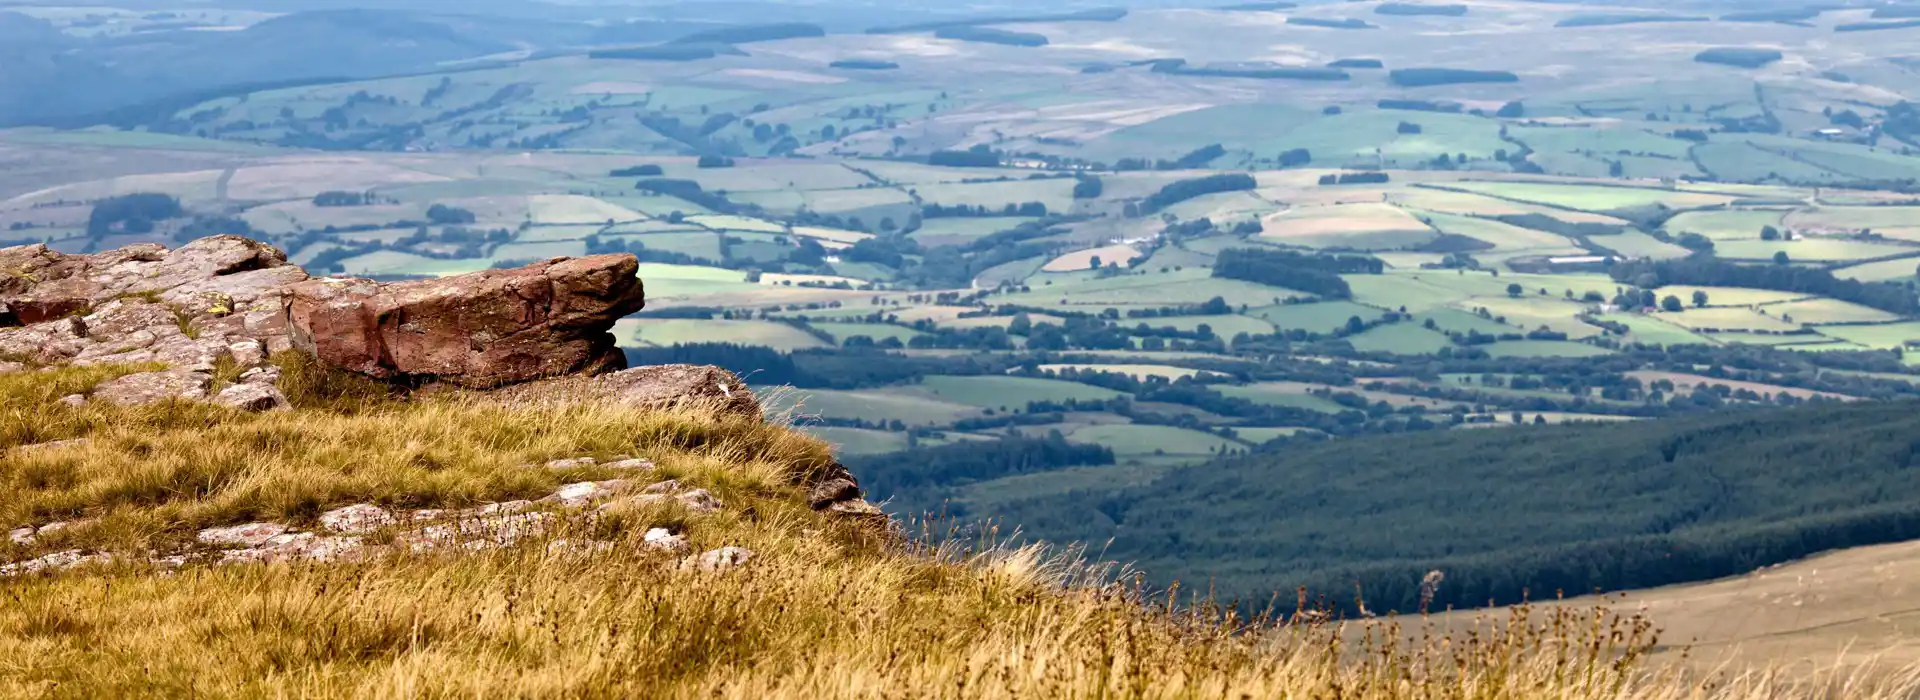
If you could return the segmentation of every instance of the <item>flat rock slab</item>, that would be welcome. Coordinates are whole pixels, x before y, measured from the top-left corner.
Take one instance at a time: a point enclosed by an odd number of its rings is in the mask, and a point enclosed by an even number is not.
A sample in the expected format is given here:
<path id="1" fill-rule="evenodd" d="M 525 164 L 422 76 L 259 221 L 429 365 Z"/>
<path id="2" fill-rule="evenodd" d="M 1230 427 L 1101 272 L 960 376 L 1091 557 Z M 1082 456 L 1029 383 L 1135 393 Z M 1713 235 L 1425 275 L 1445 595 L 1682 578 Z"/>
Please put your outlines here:
<path id="1" fill-rule="evenodd" d="M 362 279 L 321 279 L 290 285 L 287 315 L 294 346 L 311 352 L 324 363 L 383 379 L 438 380 L 470 388 L 488 388 L 568 374 L 591 374 L 625 367 L 625 361 L 610 331 L 615 321 L 644 308 L 644 293 L 633 255 L 601 255 L 575 259 L 559 258 L 511 270 L 490 270 L 440 279 L 384 284 Z"/>

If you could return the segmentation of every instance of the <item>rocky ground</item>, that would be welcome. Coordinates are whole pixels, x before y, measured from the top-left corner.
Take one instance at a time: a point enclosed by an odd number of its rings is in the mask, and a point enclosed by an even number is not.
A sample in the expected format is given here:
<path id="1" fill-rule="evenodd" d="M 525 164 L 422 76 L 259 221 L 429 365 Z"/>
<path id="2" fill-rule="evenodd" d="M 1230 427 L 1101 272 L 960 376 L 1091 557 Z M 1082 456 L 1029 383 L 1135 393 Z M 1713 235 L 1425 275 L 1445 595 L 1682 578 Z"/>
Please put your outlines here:
<path id="1" fill-rule="evenodd" d="M 302 352 L 326 366 L 386 382 L 396 393 L 537 405 L 542 402 L 598 402 L 648 410 L 697 406 L 758 421 L 764 416 L 759 403 L 738 376 L 716 367 L 666 366 L 628 369 L 609 331 L 615 321 L 644 307 L 643 287 L 633 255 L 558 258 L 510 270 L 493 270 L 447 278 L 384 284 L 364 279 L 311 277 L 273 247 L 241 237 L 216 235 L 172 250 L 148 244 L 88 255 L 67 255 L 36 245 L 0 249 L 0 374 L 87 365 L 129 365 L 143 369 L 60 399 L 64 403 L 139 406 L 171 401 L 208 402 L 244 411 L 289 410 L 275 356 Z M 670 499 L 696 513 L 725 507 L 713 494 L 669 480 L 647 482 L 651 461 L 624 457 L 596 466 L 633 474 L 632 478 L 566 484 L 542 500 L 495 503 L 457 510 L 394 510 L 367 503 L 328 510 L 316 530 L 302 531 L 281 523 L 261 522 L 201 531 L 196 551 L 151 557 L 150 564 L 171 568 L 197 562 L 332 561 L 367 557 L 390 549 L 491 548 L 546 534 L 562 518 L 590 523 L 604 514 Z M 837 463 L 804 482 L 812 508 L 844 517 L 885 518 L 866 502 L 853 476 Z M 108 555 L 72 549 L 0 566 L 2 576 L 102 562 Z M 682 566 L 714 570 L 744 563 L 753 553 L 736 547 L 687 556 Z M 15 544 L 30 545 L 42 535 L 85 523 L 68 521 L 19 526 L 8 534 Z M 679 553 L 688 546 L 678 534 L 662 529 L 646 533 L 647 547 Z M 580 457 L 544 465 L 556 469 L 595 466 L 593 457 Z M 70 449 L 82 440 L 22 446 L 15 451 Z M 591 549 L 603 543 L 555 540 L 552 547 Z"/>

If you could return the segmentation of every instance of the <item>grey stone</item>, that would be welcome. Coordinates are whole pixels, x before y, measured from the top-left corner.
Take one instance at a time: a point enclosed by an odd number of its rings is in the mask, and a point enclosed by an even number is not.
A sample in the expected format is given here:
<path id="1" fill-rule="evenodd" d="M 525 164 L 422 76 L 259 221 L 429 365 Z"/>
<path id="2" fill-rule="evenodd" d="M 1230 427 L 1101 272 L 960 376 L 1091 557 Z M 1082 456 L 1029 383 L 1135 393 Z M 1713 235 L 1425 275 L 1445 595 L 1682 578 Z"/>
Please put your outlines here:
<path id="1" fill-rule="evenodd" d="M 357 504 L 328 511 L 319 516 L 319 523 L 327 529 L 337 533 L 353 535 L 364 534 L 397 524 L 400 520 L 386 509 L 373 504 Z"/>
<path id="2" fill-rule="evenodd" d="M 721 572 L 745 565 L 756 555 L 752 550 L 741 547 L 728 546 L 683 559 L 679 567 L 684 570 L 695 570 L 705 572 Z"/>
<path id="3" fill-rule="evenodd" d="M 94 390 L 93 398 L 117 405 L 130 406 L 148 405 L 173 399 L 204 400 L 211 383 L 210 374 L 176 369 L 129 375 L 102 383 Z"/>
<path id="4" fill-rule="evenodd" d="M 643 543 L 646 548 L 678 554 L 690 550 L 690 545 L 684 536 L 675 534 L 665 528 L 652 528 L 646 532 L 643 538 Z"/>
<path id="5" fill-rule="evenodd" d="M 251 412 L 265 412 L 291 409 L 291 403 L 275 385 L 266 383 L 239 383 L 227 387 L 219 392 L 214 399 L 213 403 Z"/>
<path id="6" fill-rule="evenodd" d="M 243 525 L 221 528 L 209 528 L 198 533 L 196 539 L 205 544 L 217 546 L 240 547 L 257 547 L 267 543 L 274 538 L 290 532 L 291 528 L 287 525 L 275 523 L 251 523 Z"/>

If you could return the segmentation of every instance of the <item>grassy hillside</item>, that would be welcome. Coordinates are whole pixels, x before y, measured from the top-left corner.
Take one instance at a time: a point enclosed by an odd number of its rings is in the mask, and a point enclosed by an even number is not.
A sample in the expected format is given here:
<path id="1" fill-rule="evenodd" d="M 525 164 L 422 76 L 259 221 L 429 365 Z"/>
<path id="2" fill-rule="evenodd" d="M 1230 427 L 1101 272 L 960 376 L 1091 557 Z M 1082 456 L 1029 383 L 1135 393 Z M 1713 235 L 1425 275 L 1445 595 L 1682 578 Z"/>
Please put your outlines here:
<path id="1" fill-rule="evenodd" d="M 54 400 L 127 370 L 95 368 L 0 376 L 0 518 L 22 524 L 84 518 L 29 545 L 6 544 L 6 559 L 60 547 L 113 554 L 116 561 L 0 579 L 0 655 L 28 662 L 0 665 L 0 697 L 90 697 L 140 695 L 359 697 L 897 697 L 1142 697 L 1245 696 L 1673 698 L 1796 696 L 1793 685 L 1751 677 L 1710 688 L 1646 663 L 1657 637 L 1644 619 L 1596 609 L 1503 619 L 1497 636 L 1432 640 L 1348 657 L 1339 640 L 1355 631 L 1379 642 L 1402 634 L 1394 627 L 1344 628 L 1311 621 L 1245 617 L 1171 595 L 1150 599 L 1106 574 L 1032 549 L 917 546 L 866 524 L 829 520 L 809 510 L 790 479 L 827 458 L 823 444 L 780 427 L 688 411 L 652 413 L 583 404 L 540 412 L 446 398 L 409 401 L 293 363 L 286 385 L 299 408 L 264 416 L 184 404 L 137 409 L 72 408 Z M 195 528 L 271 518 L 305 526 L 323 509 L 366 500 L 396 508 L 453 507 L 539 493 L 605 467 L 521 467 L 553 457 L 646 454 L 661 474 L 709 488 L 726 504 L 714 513 L 649 505 L 594 520 L 560 513 L 557 528 L 516 545 L 409 554 L 404 548 L 358 560 L 315 564 L 188 564 L 170 575 L 142 561 L 190 541 Z M 757 554 L 736 568 L 702 572 L 640 542 L 648 528 L 673 528 L 699 548 L 745 545 Z M 1883 678 L 1858 697 L 1896 697 L 1905 690 Z M 82 443 L 25 449 L 52 439 L 82 439 Z"/>
<path id="2" fill-rule="evenodd" d="M 1905 485 L 1920 462 L 1920 421 L 1909 402 L 1668 418 L 1650 423 L 1471 431 L 1297 445 L 1174 472 L 1155 483 L 1121 491 L 1074 493 L 1003 504 L 1001 518 L 1033 535 L 1054 540 L 1112 541 L 1108 553 L 1170 580 L 1207 581 L 1221 590 L 1265 599 L 1270 592 L 1305 585 L 1349 603 L 1357 580 L 1374 609 L 1414 610 L 1422 573 L 1438 568 L 1448 575 L 1436 603 L 1469 607 L 1565 592 L 1613 591 L 1729 576 L 1824 550 L 1920 538 L 1915 496 Z"/>

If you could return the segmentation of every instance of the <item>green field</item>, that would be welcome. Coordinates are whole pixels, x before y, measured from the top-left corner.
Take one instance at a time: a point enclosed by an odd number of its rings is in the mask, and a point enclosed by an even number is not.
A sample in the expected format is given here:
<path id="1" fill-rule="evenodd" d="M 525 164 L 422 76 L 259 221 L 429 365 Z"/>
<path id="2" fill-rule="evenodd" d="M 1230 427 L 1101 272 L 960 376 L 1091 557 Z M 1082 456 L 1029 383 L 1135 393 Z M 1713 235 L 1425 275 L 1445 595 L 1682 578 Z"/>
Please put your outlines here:
<path id="1" fill-rule="evenodd" d="M 1279 330 L 1300 330 L 1315 333 L 1326 334 L 1347 326 L 1351 318 L 1359 317 L 1363 322 L 1371 322 L 1381 318 L 1386 314 L 1382 309 L 1346 301 L 1329 301 L 1315 303 L 1272 306 L 1248 310 L 1247 315 L 1263 320 Z"/>
<path id="2" fill-rule="evenodd" d="M 340 262 L 347 273 L 355 275 L 394 275 L 398 274 L 444 276 L 463 274 L 486 269 L 491 266 L 492 259 L 441 260 L 398 251 L 380 250 L 344 260 Z"/>
<path id="3" fill-rule="evenodd" d="M 1599 320 L 1622 324 L 1630 328 L 1629 342 L 1657 345 L 1715 344 L 1706 336 L 1696 334 L 1682 327 L 1662 321 L 1658 317 L 1636 314 L 1623 313 L 1600 315 Z"/>
<path id="4" fill-rule="evenodd" d="M 1686 285 L 1668 285 L 1656 290 L 1659 296 L 1675 296 L 1691 307 L 1693 295 L 1697 292 L 1705 292 L 1708 296 L 1708 303 L 1712 306 L 1756 306 L 1783 303 L 1805 298 L 1807 295 L 1797 293 L 1743 288 L 1690 286 Z"/>
<path id="5" fill-rule="evenodd" d="M 1834 276 L 1846 279 L 1855 279 L 1863 282 L 1894 281 L 1912 278 L 1920 274 L 1920 258 L 1906 258 L 1871 263 L 1838 269 L 1833 271 Z"/>
<path id="6" fill-rule="evenodd" d="M 1078 429 L 1067 435 L 1070 441 L 1108 446 L 1121 458 L 1152 455 L 1206 456 L 1226 450 L 1246 450 L 1247 445 L 1212 434 L 1169 426 L 1128 425 L 1097 425 Z"/>
<path id="7" fill-rule="evenodd" d="M 1007 411 L 1022 411 L 1027 403 L 1036 401 L 1107 400 L 1123 396 L 1120 392 L 1071 382 L 1035 378 L 985 375 L 981 376 L 927 376 L 911 390 L 928 396 L 955 403 Z"/>
<path id="8" fill-rule="evenodd" d="M 646 345 L 663 346 L 698 343 L 729 343 L 763 346 L 785 351 L 809 348 L 828 347 L 827 343 L 794 327 L 770 321 L 742 321 L 679 319 L 625 319 L 616 324 L 614 333 L 622 345 L 635 346 Z"/>
<path id="9" fill-rule="evenodd" d="M 876 454 L 900 451 L 906 449 L 908 444 L 907 434 L 901 433 L 829 426 L 803 426 L 802 430 L 833 445 L 837 454 Z"/>
<path id="10" fill-rule="evenodd" d="M 1215 315 L 1164 317 L 1138 320 L 1153 328 L 1169 327 L 1184 331 L 1194 331 L 1203 326 L 1207 326 L 1215 335 L 1229 340 L 1241 332 L 1253 335 L 1268 335 L 1275 332 L 1275 326 L 1261 317 L 1256 310 L 1250 310 L 1247 315 Z M 1124 327 L 1138 324 L 1132 323 L 1123 323 Z"/>
<path id="11" fill-rule="evenodd" d="M 1715 252 L 1719 257 L 1736 260 L 1771 261 L 1778 252 L 1785 252 L 1792 261 L 1830 262 L 1860 260 L 1901 255 L 1920 255 L 1920 247 L 1904 246 L 1886 243 L 1837 239 L 1812 238 L 1789 241 L 1734 240 L 1716 243 Z"/>
<path id="12" fill-rule="evenodd" d="M 1429 354 L 1451 346 L 1451 341 L 1446 335 L 1409 323 L 1397 323 L 1377 327 L 1347 339 L 1357 351 L 1371 353 L 1389 353 L 1399 355 L 1410 355 Z"/>
<path id="13" fill-rule="evenodd" d="M 1682 327 L 1695 330 L 1759 331 L 1781 332 L 1798 330 L 1801 324 L 1786 321 L 1778 315 L 1768 315 L 1745 307 L 1712 307 L 1708 308 L 1690 308 L 1680 312 L 1664 312 L 1657 315 L 1661 320 Z"/>
<path id="14" fill-rule="evenodd" d="M 1737 240 L 1758 240 L 1764 227 L 1771 226 L 1783 231 L 1783 220 L 1785 212 L 1773 210 L 1717 210 L 1686 212 L 1678 215 L 1667 221 L 1664 228 L 1673 233 L 1696 233 L 1716 241 Z"/>
<path id="15" fill-rule="evenodd" d="M 1152 306 L 1156 307 L 1200 304 L 1218 296 L 1231 306 L 1264 306 L 1278 303 L 1289 298 L 1304 298 L 1312 296 L 1301 292 L 1236 280 L 1212 278 L 1208 269 L 1189 268 L 1182 271 L 1163 273 L 1148 271 L 1110 278 L 1047 284 L 1046 276 L 1029 279 L 1032 290 L 994 297 L 995 302 L 1048 308 Z"/>
<path id="16" fill-rule="evenodd" d="M 1309 429 L 1288 427 L 1238 427 L 1233 429 L 1240 440 L 1255 445 L 1260 445 L 1281 437 L 1289 437 L 1304 432 L 1314 432 Z"/>
<path id="17" fill-rule="evenodd" d="M 980 408 L 935 399 L 898 390 L 842 391 L 780 387 L 754 389 L 769 411 L 776 415 L 791 414 L 802 424 L 811 416 L 828 418 L 853 419 L 883 423 L 898 420 L 910 426 L 937 426 L 948 425 L 959 419 L 980 415 Z"/>
<path id="18" fill-rule="evenodd" d="M 1072 191 L 1076 182 L 1071 179 L 1051 179 L 1042 181 L 1012 180 L 1004 182 L 928 184 L 915 186 L 910 190 L 926 203 L 946 206 L 963 205 L 987 207 L 991 210 L 999 210 L 1010 204 L 1017 205 L 1029 202 L 1039 202 L 1047 206 L 1049 211 L 1068 211 L 1073 205 Z"/>
<path id="19" fill-rule="evenodd" d="M 1687 257 L 1693 252 L 1680 246 L 1662 241 L 1640 231 L 1627 231 L 1617 235 L 1593 238 L 1592 243 L 1612 250 L 1628 258 L 1646 258 L 1662 260 Z"/>
<path id="20" fill-rule="evenodd" d="M 1431 320 L 1438 329 L 1444 332 L 1465 334 L 1472 332 L 1497 336 L 1502 334 L 1523 332 L 1525 330 L 1515 326 L 1501 323 L 1474 313 L 1452 308 L 1440 308 L 1418 313 L 1412 322 L 1422 325 Z"/>
<path id="21" fill-rule="evenodd" d="M 1012 229 L 1036 219 L 1022 217 L 957 217 L 926 220 L 919 229 L 909 236 L 924 247 L 961 246 L 991 234 Z"/>
<path id="22" fill-rule="evenodd" d="M 1887 349 L 1899 347 L 1906 343 L 1920 340 L 1920 321 L 1905 322 L 1879 325 L 1845 326 L 1825 326 L 1818 329 L 1821 334 L 1869 348 Z M 1914 353 L 1908 353 L 1910 359 Z"/>
<path id="23" fill-rule="evenodd" d="M 1884 323 L 1899 320 L 1898 316 L 1873 308 L 1832 299 L 1810 299 L 1798 301 L 1767 305 L 1762 308 L 1769 314 L 1785 318 L 1790 317 L 1794 323 L 1806 324 L 1861 323 Z"/>
<path id="24" fill-rule="evenodd" d="M 1461 182 L 1451 186 L 1472 192 L 1523 202 L 1542 204 L 1574 210 L 1601 212 L 1651 206 L 1657 204 L 1676 209 L 1688 209 L 1719 205 L 1730 202 L 1732 198 L 1724 196 L 1655 189 L 1609 186 L 1511 182 Z"/>

